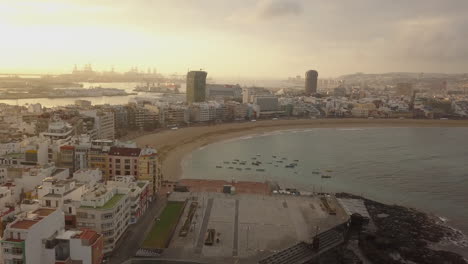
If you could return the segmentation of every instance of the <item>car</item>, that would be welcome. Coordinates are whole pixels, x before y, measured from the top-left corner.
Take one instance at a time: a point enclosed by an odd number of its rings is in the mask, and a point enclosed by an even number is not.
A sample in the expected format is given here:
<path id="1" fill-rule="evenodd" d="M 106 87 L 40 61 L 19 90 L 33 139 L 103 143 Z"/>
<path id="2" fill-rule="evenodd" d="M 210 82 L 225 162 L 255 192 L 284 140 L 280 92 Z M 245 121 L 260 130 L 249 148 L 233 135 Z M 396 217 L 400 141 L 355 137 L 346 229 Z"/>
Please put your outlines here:
<path id="1" fill-rule="evenodd" d="M 252 122 L 256 122 L 256 120 L 254 119 L 252 120 L 250 121 Z"/>
<path id="2" fill-rule="evenodd" d="M 278 118 L 272 118 L 272 120 L 278 120 Z"/>
<path id="3" fill-rule="evenodd" d="M 178 130 L 178 127 L 174 127 L 172 128 L 170 129 L 172 130 Z"/>

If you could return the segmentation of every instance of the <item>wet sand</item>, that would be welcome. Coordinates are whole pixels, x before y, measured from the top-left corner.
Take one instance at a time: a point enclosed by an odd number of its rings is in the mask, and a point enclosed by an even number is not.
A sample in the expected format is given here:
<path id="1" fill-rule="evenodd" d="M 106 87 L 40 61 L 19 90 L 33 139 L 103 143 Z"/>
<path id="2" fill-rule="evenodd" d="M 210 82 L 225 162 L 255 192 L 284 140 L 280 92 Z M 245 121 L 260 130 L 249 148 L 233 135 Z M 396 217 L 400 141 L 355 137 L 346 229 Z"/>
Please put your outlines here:
<path id="1" fill-rule="evenodd" d="M 155 147 L 158 151 L 160 158 L 164 180 L 175 181 L 179 180 L 182 176 L 182 161 L 185 156 L 195 150 L 201 147 L 216 142 L 256 134 L 268 133 L 274 131 L 289 130 L 311 128 L 351 128 L 374 127 L 468 127 L 468 120 L 425 120 L 403 119 L 301 119 L 299 120 L 269 120 L 253 122 L 231 123 L 212 125 L 183 128 L 176 130 L 166 130 L 159 132 L 138 137 L 133 139 L 139 146 L 143 146 L 147 145 Z"/>

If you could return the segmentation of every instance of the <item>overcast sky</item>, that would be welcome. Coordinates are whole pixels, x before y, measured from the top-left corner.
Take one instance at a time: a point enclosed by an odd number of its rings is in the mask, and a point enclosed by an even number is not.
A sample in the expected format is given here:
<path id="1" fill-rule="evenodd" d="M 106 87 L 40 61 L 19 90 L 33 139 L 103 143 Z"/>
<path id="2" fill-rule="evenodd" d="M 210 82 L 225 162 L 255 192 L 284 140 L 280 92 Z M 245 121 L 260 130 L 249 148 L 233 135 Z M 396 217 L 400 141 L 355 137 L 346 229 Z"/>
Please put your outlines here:
<path id="1" fill-rule="evenodd" d="M 425 72 L 468 72 L 468 0 L 462 0 L 295 0 L 56 0 L 0 0 L 0 72 L 28 71 L 33 72 L 70 72 L 75 64 L 92 63 L 95 69 L 106 70 L 113 66 L 119 71 L 127 71 L 132 65 L 144 69 L 155 66 L 162 73 L 184 73 L 189 69 L 206 69 L 212 77 L 284 78 L 303 73 L 309 69 L 317 69 L 320 77 L 331 77 L 354 72 L 381 72 L 402 71 Z"/>

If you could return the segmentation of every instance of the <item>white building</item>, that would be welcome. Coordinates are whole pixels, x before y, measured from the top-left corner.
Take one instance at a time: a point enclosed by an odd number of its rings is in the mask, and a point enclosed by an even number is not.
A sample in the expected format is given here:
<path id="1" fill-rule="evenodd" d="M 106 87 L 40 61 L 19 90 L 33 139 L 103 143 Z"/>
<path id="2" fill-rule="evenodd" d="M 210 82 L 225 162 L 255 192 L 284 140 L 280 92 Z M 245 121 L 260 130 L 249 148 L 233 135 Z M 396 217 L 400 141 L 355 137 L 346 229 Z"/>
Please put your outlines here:
<path id="1" fill-rule="evenodd" d="M 72 178 L 78 181 L 87 183 L 89 186 L 93 186 L 98 182 L 102 180 L 102 171 L 99 169 L 82 169 L 75 171 Z"/>
<path id="2" fill-rule="evenodd" d="M 131 213 L 131 202 L 128 194 L 129 190 L 126 188 L 110 187 L 100 184 L 82 196 L 81 206 L 77 210 L 77 228 L 88 228 L 102 234 L 104 238 L 104 253 L 108 253 L 113 250 L 117 242 L 128 227 Z"/>
<path id="3" fill-rule="evenodd" d="M 1 242 L 3 255 L 1 262 L 7 264 L 19 263 L 32 264 L 80 263 L 85 264 L 97 264 L 102 262 L 102 235 L 90 230 L 65 231 L 64 226 L 64 214 L 59 210 L 40 208 L 28 213 L 23 213 L 15 220 L 7 225 Z"/>
<path id="4" fill-rule="evenodd" d="M 69 124 L 65 122 L 60 120 L 61 121 L 57 121 L 51 122 L 49 123 L 47 132 L 46 132 L 41 133 L 42 138 L 43 137 L 49 138 L 54 141 L 54 140 L 58 140 L 62 139 L 67 140 L 71 139 L 74 130 L 72 126 Z"/>
<path id="5" fill-rule="evenodd" d="M 100 110 L 88 110 L 84 111 L 80 111 L 81 114 L 94 118 L 95 122 L 94 123 L 94 128 L 96 131 L 97 139 L 108 139 L 113 140 L 115 137 L 115 131 L 114 114 L 112 111 Z"/>
<path id="6" fill-rule="evenodd" d="M 9 175 L 10 180 L 14 182 L 16 186 L 26 192 L 32 190 L 41 185 L 43 180 L 49 177 L 56 179 L 66 179 L 69 174 L 68 169 L 57 168 L 53 165 L 47 165 L 45 166 L 23 167 L 18 169 L 16 175 Z"/>
<path id="7" fill-rule="evenodd" d="M 25 215 L 8 224 L 4 232 L 3 240 L 1 242 L 3 250 L 3 259 L 4 263 L 20 263 L 33 264 L 40 263 L 42 264 L 55 263 L 55 248 L 51 247 L 52 243 L 51 238 L 60 231 L 64 229 L 64 213 L 58 210 L 41 208 Z"/>

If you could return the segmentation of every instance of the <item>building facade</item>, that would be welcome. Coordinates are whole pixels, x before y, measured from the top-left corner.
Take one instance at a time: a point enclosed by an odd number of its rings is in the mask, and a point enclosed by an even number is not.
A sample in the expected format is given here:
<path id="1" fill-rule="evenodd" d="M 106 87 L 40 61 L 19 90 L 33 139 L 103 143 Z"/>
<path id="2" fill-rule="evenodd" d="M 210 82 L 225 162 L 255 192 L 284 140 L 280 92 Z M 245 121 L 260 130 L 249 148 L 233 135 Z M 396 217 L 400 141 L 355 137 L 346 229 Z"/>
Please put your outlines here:
<path id="1" fill-rule="evenodd" d="M 203 71 L 190 71 L 187 75 L 187 80 L 186 85 L 187 83 L 186 91 L 187 99 L 187 103 L 192 104 L 190 103 L 199 102 L 204 102 L 206 99 L 206 82 L 207 72 Z"/>
<path id="2" fill-rule="evenodd" d="M 317 92 L 318 72 L 314 70 L 310 70 L 306 72 L 305 81 L 305 93 L 308 95 L 312 95 L 317 93 Z"/>

